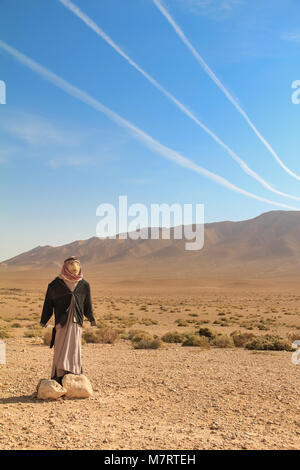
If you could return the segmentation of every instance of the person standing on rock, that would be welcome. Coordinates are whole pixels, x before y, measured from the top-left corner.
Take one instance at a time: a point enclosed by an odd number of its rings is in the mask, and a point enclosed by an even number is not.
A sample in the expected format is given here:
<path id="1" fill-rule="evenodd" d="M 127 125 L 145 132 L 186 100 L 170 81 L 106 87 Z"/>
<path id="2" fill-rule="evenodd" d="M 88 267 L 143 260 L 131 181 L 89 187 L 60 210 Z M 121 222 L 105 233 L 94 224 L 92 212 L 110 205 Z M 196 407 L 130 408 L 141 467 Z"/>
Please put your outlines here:
<path id="1" fill-rule="evenodd" d="M 54 308 L 55 324 L 52 333 L 50 348 L 54 347 L 54 353 L 52 367 L 51 378 L 62 384 L 62 378 L 67 373 L 78 374 L 82 374 L 81 355 L 81 344 L 83 317 L 84 316 L 89 320 L 92 326 L 97 326 L 94 318 L 91 298 L 90 285 L 83 277 L 80 261 L 76 257 L 72 256 L 64 261 L 60 274 L 51 282 L 48 285 L 41 316 L 40 325 L 44 328 L 52 315 Z"/>

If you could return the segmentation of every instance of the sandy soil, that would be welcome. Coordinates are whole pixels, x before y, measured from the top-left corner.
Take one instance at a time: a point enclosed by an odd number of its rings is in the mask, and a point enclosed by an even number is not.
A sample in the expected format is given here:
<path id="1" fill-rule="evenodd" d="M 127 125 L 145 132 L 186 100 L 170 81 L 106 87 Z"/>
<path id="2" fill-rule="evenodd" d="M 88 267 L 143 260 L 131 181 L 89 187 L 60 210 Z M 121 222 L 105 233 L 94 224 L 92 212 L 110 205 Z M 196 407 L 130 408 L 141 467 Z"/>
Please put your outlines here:
<path id="1" fill-rule="evenodd" d="M 203 350 L 197 347 L 183 347 L 179 344 L 167 344 L 165 348 L 153 350 L 135 350 L 129 340 L 120 339 L 114 344 L 84 344 L 82 348 L 83 371 L 91 381 L 95 394 L 89 399 L 60 399 L 53 401 L 38 400 L 32 395 L 40 378 L 50 378 L 53 351 L 38 337 L 24 337 L 25 332 L 38 325 L 46 285 L 51 279 L 41 277 L 40 281 L 20 278 L 20 282 L 7 278 L 0 281 L 0 330 L 9 331 L 10 337 L 6 338 L 6 364 L 0 365 L 0 449 L 300 449 L 300 409 L 299 400 L 300 366 L 292 363 L 290 351 L 252 351 L 240 348 Z M 138 322 L 129 328 L 138 328 L 160 336 L 170 330 L 193 331 L 198 320 L 204 326 L 227 334 L 236 329 L 247 331 L 249 324 L 255 334 L 278 333 L 284 337 L 289 331 L 300 331 L 300 309 L 297 285 L 272 282 L 261 284 L 257 281 L 248 283 L 231 280 L 225 282 L 209 280 L 187 285 L 179 281 L 144 283 L 99 283 L 88 279 L 91 283 L 96 319 L 108 321 L 111 326 L 120 328 L 123 320 L 133 315 Z M 213 322 L 220 319 L 219 313 L 224 313 L 230 319 L 227 327 Z M 190 321 L 186 327 L 177 327 L 176 321 L 180 318 Z M 263 331 L 258 328 L 261 318 L 268 329 Z M 148 325 L 142 322 L 146 319 L 155 321 Z M 18 321 L 20 327 L 11 326 Z"/>

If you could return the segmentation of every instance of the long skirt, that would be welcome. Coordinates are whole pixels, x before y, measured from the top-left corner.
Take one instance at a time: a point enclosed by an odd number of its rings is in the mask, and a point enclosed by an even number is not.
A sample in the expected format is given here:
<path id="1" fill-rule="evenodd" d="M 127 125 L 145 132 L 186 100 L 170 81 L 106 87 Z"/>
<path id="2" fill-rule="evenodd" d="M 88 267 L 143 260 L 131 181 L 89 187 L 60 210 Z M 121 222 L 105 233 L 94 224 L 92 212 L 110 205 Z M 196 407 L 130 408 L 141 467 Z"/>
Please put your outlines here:
<path id="1" fill-rule="evenodd" d="M 62 327 L 60 324 L 56 324 L 56 332 L 54 346 L 54 354 L 53 358 L 51 378 L 62 378 L 67 373 L 78 374 L 82 374 L 81 355 L 81 347 L 82 327 L 77 323 L 73 321 L 73 303 L 71 303 L 66 324 Z"/>

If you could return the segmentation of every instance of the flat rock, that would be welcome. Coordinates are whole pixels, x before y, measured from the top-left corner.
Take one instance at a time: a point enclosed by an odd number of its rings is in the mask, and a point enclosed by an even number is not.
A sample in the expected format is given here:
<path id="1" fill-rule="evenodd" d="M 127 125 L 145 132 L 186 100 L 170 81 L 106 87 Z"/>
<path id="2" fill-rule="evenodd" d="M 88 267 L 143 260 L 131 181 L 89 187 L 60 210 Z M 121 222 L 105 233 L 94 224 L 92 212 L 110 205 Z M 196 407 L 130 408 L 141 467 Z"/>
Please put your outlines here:
<path id="1" fill-rule="evenodd" d="M 41 379 L 37 387 L 37 398 L 40 399 L 55 399 L 60 397 L 66 393 L 66 389 L 59 384 L 56 380 L 42 379 Z"/>
<path id="2" fill-rule="evenodd" d="M 87 398 L 93 395 L 93 389 L 91 384 L 88 378 L 83 374 L 78 374 L 78 375 L 69 373 L 65 375 L 62 380 L 62 384 L 66 392 L 66 398 Z"/>

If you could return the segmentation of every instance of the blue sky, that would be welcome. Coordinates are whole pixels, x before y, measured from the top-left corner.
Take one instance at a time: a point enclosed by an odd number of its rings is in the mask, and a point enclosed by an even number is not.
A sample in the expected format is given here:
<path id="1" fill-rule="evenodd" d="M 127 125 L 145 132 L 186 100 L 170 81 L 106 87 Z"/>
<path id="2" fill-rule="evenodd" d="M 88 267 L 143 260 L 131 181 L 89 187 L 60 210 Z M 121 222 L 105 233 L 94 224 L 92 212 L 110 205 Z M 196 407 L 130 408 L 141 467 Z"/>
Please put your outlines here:
<path id="1" fill-rule="evenodd" d="M 147 206 L 156 203 L 204 204 L 205 222 L 250 219 L 266 211 L 300 209 L 300 201 L 271 191 L 250 175 L 212 138 L 67 7 L 57 0 L 2 0 L 0 8 L 0 40 L 87 94 L 160 143 L 245 191 L 279 205 L 258 200 L 219 184 L 214 180 L 164 157 L 106 115 L 59 88 L 0 47 L 0 79 L 6 83 L 6 104 L 0 104 L 1 232 L 0 261 L 4 260 L 40 245 L 59 245 L 95 236 L 97 223 L 96 208 L 100 203 L 112 203 L 117 209 L 119 195 L 127 195 L 128 204 L 141 203 Z M 295 0 L 160 0 L 161 4 L 169 13 L 194 47 L 285 165 L 295 176 L 283 169 L 246 121 L 202 67 L 152 0 L 74 0 L 74 4 L 100 27 L 133 61 L 171 94 L 245 162 L 251 170 L 278 191 L 300 198 L 299 180 L 300 106 L 292 103 L 292 82 L 300 79 L 299 61 L 300 43 L 300 3 Z"/>

